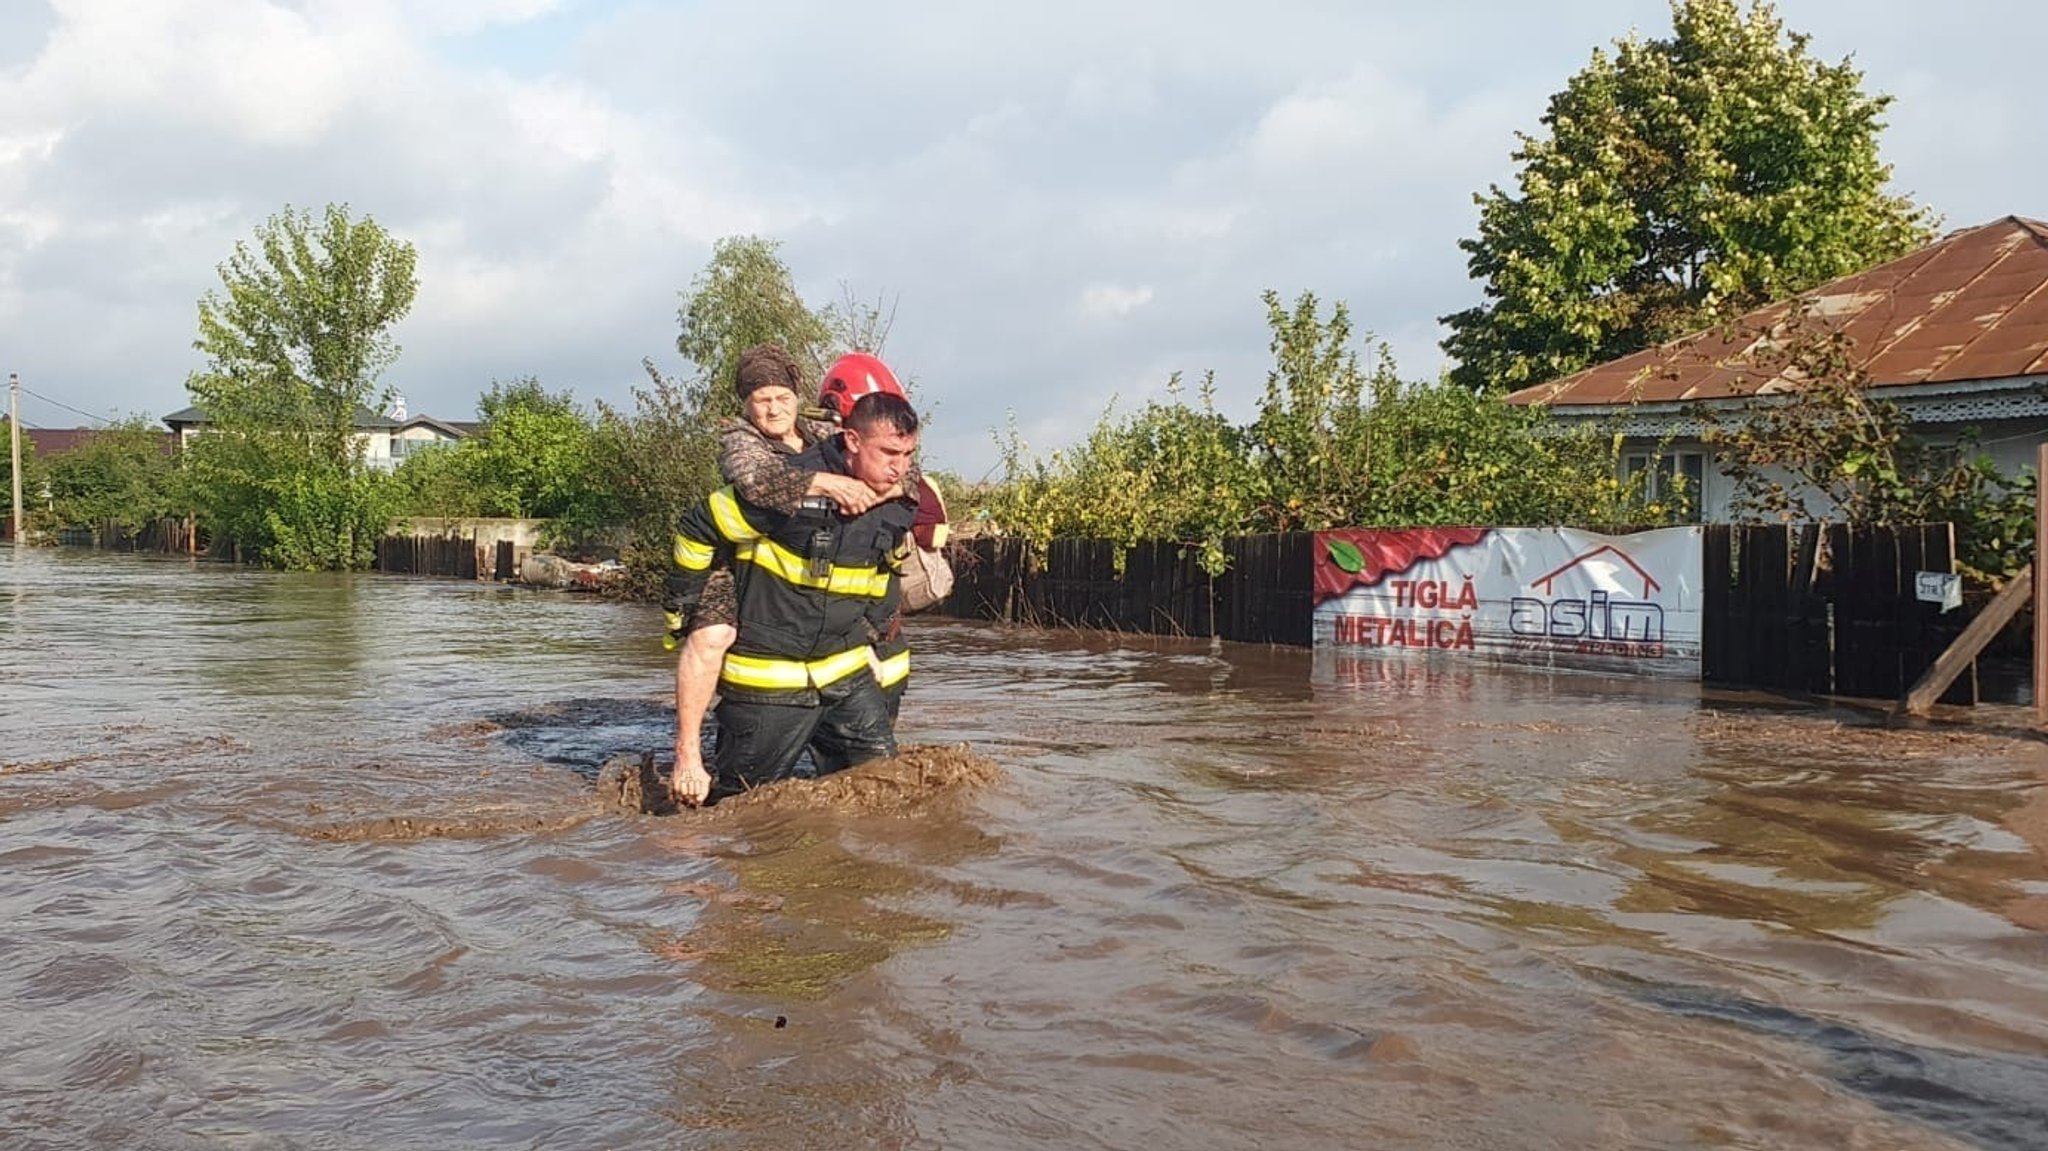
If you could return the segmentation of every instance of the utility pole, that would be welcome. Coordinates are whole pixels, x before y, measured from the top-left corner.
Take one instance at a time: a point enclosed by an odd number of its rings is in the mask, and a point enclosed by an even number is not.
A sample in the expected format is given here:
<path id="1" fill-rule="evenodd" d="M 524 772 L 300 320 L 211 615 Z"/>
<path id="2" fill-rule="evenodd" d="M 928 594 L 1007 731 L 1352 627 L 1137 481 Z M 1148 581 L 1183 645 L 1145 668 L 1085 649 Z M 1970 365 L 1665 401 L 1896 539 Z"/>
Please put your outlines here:
<path id="1" fill-rule="evenodd" d="M 20 387 L 17 373 L 9 372 L 9 403 L 10 449 L 12 488 L 12 542 L 18 546 L 22 541 L 24 512 L 23 506 L 19 408 L 18 399 Z"/>

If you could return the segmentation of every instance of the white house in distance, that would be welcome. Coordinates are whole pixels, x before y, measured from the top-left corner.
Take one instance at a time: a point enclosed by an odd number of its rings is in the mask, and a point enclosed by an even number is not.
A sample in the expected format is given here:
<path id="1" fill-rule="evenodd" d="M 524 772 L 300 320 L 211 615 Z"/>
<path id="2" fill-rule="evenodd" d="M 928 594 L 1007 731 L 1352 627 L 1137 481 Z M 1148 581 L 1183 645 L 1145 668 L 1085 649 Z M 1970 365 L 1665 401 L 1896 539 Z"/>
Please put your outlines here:
<path id="1" fill-rule="evenodd" d="M 395 415 L 398 421 L 391 432 L 390 451 L 394 465 L 401 464 L 415 452 L 440 445 L 451 444 L 474 435 L 481 425 L 474 421 L 444 421 L 426 415 L 404 416 L 402 408 Z"/>
<path id="2" fill-rule="evenodd" d="M 358 441 L 363 446 L 365 463 L 378 470 L 391 471 L 414 452 L 433 445 L 453 442 L 474 434 L 479 424 L 467 421 L 444 421 L 423 415 L 407 417 L 402 396 L 396 403 L 393 415 L 381 415 L 359 406 L 355 411 L 354 424 Z M 162 421 L 170 428 L 176 445 L 181 451 L 196 435 L 205 434 L 211 425 L 206 413 L 198 407 L 188 407 L 163 417 Z"/>
<path id="3" fill-rule="evenodd" d="M 2048 223 L 2012 216 L 1952 233 L 1911 254 L 1801 294 L 1812 316 L 1838 327 L 1875 389 L 1912 419 L 1916 433 L 1941 442 L 1974 428 L 1981 448 L 2007 476 L 2034 464 L 2038 445 L 2048 436 Z M 1696 519 L 1726 521 L 1735 489 L 1701 443 L 1696 407 L 1736 409 L 1752 396 L 1792 393 L 1798 385 L 1779 378 L 1758 385 L 1744 365 L 1757 337 L 1742 334 L 1733 341 L 1719 329 L 1693 335 L 1510 394 L 1510 403 L 1546 406 L 1560 420 L 1600 420 L 1624 433 L 1624 469 L 1650 469 L 1655 476 L 1683 475 L 1698 494 Z M 1738 333 L 1766 332 L 1789 308 L 1782 302 L 1752 311 L 1729 329 Z"/>

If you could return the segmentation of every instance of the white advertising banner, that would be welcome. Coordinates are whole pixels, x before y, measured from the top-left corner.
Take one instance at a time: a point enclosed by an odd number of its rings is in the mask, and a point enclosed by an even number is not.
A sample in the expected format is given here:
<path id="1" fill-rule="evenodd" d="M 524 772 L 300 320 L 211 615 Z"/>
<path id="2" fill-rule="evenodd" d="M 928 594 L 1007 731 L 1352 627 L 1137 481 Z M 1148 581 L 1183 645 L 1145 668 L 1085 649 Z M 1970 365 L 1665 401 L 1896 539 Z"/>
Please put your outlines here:
<path id="1" fill-rule="evenodd" d="M 1701 666 L 1703 545 L 1701 529 L 1687 526 L 1612 537 L 1564 528 L 1345 529 L 1316 534 L 1314 643 L 1343 651 L 1397 656 L 1436 653 L 1494 661 L 1632 675 L 1698 679 Z"/>

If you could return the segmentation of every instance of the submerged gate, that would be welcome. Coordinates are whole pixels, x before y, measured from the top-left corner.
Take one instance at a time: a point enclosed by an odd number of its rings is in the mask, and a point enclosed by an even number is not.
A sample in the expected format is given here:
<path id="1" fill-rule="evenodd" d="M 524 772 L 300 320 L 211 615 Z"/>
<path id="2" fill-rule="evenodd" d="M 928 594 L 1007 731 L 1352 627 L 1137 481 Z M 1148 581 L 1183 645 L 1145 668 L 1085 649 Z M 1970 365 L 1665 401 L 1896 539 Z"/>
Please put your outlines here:
<path id="1" fill-rule="evenodd" d="M 1953 571 L 1954 541 L 1951 524 L 1876 528 L 1810 525 L 1710 525 L 1705 528 L 1702 678 L 1706 683 L 1875 699 L 1900 699 L 1969 621 L 1967 612 L 1942 613 L 1940 605 L 1918 601 L 1914 584 L 1918 571 Z M 1942 702 L 1974 704 L 1978 695 L 1975 672 L 1964 673 Z"/>

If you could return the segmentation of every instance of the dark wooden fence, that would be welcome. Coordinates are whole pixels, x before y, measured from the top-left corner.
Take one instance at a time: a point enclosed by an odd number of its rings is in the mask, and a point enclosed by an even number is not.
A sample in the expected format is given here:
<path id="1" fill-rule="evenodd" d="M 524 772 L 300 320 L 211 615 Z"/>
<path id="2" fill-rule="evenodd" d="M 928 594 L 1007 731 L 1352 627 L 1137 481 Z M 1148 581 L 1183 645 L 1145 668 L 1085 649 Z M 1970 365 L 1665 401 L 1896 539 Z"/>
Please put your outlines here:
<path id="1" fill-rule="evenodd" d="M 440 576 L 475 580 L 478 576 L 480 550 L 474 540 L 457 536 L 389 535 L 377 540 L 375 569 L 386 573 Z M 509 555 L 504 564 L 509 567 Z"/>
<path id="2" fill-rule="evenodd" d="M 134 539 L 135 550 L 157 552 L 167 554 L 199 554 L 208 551 L 209 542 L 204 532 L 198 530 L 193 519 L 186 517 L 163 517 L 147 523 Z"/>
<path id="3" fill-rule="evenodd" d="M 1704 544 L 1703 680 L 1709 683 L 1874 699 L 1899 699 L 1969 621 L 1967 610 L 1942 614 L 1939 605 L 1918 601 L 1914 590 L 1917 571 L 1951 571 L 1954 547 L 1950 524 L 1892 528 L 1852 528 L 1842 525 L 1706 526 Z M 1977 682 L 1973 671 L 1961 677 L 1942 702 L 1976 703 Z"/>
<path id="4" fill-rule="evenodd" d="M 1141 542 L 1126 553 L 1122 575 L 1116 571 L 1116 544 L 1101 540 L 1055 539 L 1043 565 L 1033 561 L 1026 544 L 1012 539 L 982 539 L 958 543 L 949 551 L 957 578 L 954 591 L 939 612 L 956 617 L 1136 633 L 1221 638 L 1234 641 L 1309 646 L 1312 636 L 1312 533 L 1240 537 L 1227 542 L 1230 569 L 1213 580 L 1180 544 L 1160 541 Z"/>
<path id="5" fill-rule="evenodd" d="M 198 546 L 194 546 L 192 521 L 183 517 L 162 517 L 145 523 L 133 531 L 125 524 L 109 521 L 94 525 L 73 525 L 58 529 L 54 534 L 58 546 L 127 552 L 151 552 L 167 554 L 199 553 L 207 550 L 206 535 L 201 531 Z M 5 527 L 0 525 L 0 534 L 4 534 Z"/>
<path id="6" fill-rule="evenodd" d="M 1899 699 L 1968 622 L 1970 611 L 1946 613 L 1914 595 L 1917 572 L 1953 570 L 1953 528 L 1942 524 L 1900 528 L 1850 528 L 1844 525 L 1708 526 L 1704 529 L 1703 679 L 1712 684 L 1875 699 Z M 956 543 L 951 551 L 957 583 L 941 614 L 1021 623 L 1305 646 L 1312 644 L 1312 533 L 1242 537 L 1228 542 L 1229 570 L 1212 580 L 1177 543 L 1143 543 L 1130 550 L 1118 575 L 1115 544 L 1098 540 L 1055 540 L 1041 566 L 1019 540 L 985 539 Z M 1974 704 L 1978 686 L 1974 670 L 1961 678 L 1943 702 Z"/>

